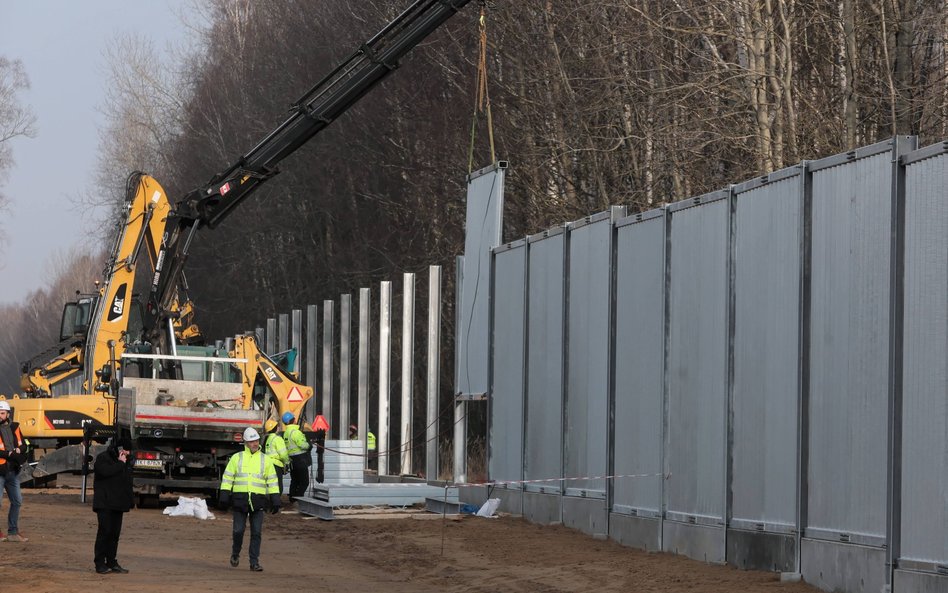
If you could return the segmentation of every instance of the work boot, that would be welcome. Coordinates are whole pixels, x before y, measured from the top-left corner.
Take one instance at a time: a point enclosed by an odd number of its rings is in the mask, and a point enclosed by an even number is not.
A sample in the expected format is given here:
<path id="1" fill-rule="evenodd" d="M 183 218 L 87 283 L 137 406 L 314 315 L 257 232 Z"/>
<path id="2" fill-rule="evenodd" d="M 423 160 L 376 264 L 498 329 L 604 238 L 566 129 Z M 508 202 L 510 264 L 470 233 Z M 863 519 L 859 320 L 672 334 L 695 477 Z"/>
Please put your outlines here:
<path id="1" fill-rule="evenodd" d="M 259 572 L 263 571 L 263 569 L 261 565 L 257 564 L 251 564 L 250 566 L 250 570 L 253 571 Z"/>
<path id="2" fill-rule="evenodd" d="M 232 555 L 230 558 L 230 565 L 233 567 L 237 567 L 239 563 L 239 557 L 236 555 Z"/>
<path id="3" fill-rule="evenodd" d="M 116 562 L 108 566 L 108 568 L 112 571 L 110 572 L 121 573 L 128 573 L 129 571 L 130 570 L 126 569 L 121 566 Z"/>
<path id="4" fill-rule="evenodd" d="M 96 573 L 102 574 L 106 574 L 112 572 L 110 568 L 108 566 L 104 565 L 96 565 L 95 569 Z"/>
<path id="5" fill-rule="evenodd" d="M 3 541 L 14 542 L 27 542 L 29 539 L 18 534 L 11 534 L 6 537 Z"/>

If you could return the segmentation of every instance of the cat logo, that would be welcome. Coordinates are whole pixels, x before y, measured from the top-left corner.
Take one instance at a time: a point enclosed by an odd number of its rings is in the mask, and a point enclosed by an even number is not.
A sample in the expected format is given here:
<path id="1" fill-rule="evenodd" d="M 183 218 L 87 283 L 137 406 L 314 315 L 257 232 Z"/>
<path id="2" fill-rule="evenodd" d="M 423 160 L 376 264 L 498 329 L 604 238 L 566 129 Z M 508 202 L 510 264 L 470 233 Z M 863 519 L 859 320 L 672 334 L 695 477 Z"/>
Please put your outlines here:
<path id="1" fill-rule="evenodd" d="M 273 368 L 268 365 L 263 365 L 263 370 L 269 381 L 276 383 L 282 382 L 279 376 Z"/>
<path id="2" fill-rule="evenodd" d="M 112 302 L 107 319 L 108 322 L 113 322 L 121 318 L 124 313 L 127 288 L 127 284 L 122 284 L 117 290 Z"/>

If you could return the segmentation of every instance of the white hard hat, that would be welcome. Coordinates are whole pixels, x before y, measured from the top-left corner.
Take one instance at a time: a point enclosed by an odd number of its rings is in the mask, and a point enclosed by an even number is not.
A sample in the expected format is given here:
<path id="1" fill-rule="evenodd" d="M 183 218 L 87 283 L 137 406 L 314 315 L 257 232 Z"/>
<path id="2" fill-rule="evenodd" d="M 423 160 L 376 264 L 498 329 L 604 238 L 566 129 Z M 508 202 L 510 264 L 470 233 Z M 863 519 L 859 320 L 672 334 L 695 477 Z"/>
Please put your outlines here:
<path id="1" fill-rule="evenodd" d="M 253 427 L 249 427 L 243 431 L 243 438 L 244 442 L 255 441 L 260 439 L 258 432 Z"/>
<path id="2" fill-rule="evenodd" d="M 5 411 L 10 412 L 11 408 L 9 404 L 6 400 L 0 400 L 0 411 Z"/>

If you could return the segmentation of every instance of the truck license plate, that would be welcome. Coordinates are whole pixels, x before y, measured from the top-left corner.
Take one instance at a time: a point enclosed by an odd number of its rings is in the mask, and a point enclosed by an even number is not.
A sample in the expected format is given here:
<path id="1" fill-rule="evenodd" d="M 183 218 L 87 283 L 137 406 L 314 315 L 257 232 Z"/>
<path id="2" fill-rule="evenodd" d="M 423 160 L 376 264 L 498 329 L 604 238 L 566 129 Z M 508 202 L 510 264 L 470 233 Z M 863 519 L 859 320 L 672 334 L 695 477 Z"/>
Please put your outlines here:
<path id="1" fill-rule="evenodd" d="M 135 462 L 135 468 L 154 468 L 159 469 L 163 468 L 163 462 L 160 460 L 138 459 Z"/>

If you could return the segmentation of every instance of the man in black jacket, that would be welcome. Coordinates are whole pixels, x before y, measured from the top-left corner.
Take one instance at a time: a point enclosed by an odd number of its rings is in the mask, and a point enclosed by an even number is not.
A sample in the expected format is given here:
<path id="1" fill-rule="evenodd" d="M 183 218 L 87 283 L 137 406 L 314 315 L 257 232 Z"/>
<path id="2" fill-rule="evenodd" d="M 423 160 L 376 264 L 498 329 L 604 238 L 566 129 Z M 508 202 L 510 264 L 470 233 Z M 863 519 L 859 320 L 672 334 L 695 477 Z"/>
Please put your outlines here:
<path id="1" fill-rule="evenodd" d="M 25 542 L 29 539 L 19 534 L 18 520 L 22 499 L 19 481 L 19 473 L 22 465 L 26 462 L 28 441 L 23 436 L 17 423 L 11 421 L 11 408 L 7 400 L 0 400 L 0 498 L 5 490 L 10 506 L 8 513 L 8 535 L 4 538 L 0 533 L 0 541 Z"/>
<path id="2" fill-rule="evenodd" d="M 98 525 L 94 551 L 95 568 L 97 573 L 128 573 L 127 569 L 123 568 L 117 561 L 117 549 L 123 521 L 123 514 L 129 511 L 133 505 L 133 493 L 131 444 L 125 439 L 117 441 L 96 457 L 94 467 L 94 483 L 93 510 L 97 513 Z"/>

